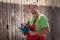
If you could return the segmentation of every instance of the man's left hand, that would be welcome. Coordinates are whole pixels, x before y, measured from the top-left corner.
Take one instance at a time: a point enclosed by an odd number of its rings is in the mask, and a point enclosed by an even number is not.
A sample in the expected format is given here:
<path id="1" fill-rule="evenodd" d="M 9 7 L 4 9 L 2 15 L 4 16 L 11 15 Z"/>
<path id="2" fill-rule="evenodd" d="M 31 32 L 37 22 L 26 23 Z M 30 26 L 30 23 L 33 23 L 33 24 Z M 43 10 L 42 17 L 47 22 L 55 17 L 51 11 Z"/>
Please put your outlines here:
<path id="1" fill-rule="evenodd" d="M 33 36 L 36 35 L 36 32 L 30 31 L 29 30 L 29 34 Z"/>

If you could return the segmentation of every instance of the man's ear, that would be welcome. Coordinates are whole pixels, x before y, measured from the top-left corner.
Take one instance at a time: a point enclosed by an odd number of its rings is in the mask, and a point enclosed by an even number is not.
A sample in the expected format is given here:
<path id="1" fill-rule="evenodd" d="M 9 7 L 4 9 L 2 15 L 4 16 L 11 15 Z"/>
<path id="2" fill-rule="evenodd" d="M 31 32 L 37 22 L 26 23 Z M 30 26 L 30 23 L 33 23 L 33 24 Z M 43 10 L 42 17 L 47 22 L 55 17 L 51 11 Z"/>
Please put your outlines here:
<path id="1" fill-rule="evenodd" d="M 35 10 L 38 10 L 39 9 L 38 6 L 35 6 Z"/>

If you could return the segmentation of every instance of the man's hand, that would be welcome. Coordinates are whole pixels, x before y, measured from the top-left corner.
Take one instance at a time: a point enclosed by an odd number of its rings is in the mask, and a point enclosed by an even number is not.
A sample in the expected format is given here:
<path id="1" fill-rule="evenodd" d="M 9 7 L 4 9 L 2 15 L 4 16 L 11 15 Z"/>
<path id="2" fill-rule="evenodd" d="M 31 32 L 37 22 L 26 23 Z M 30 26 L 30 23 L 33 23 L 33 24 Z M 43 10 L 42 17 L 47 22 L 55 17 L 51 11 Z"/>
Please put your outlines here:
<path id="1" fill-rule="evenodd" d="M 27 25 L 25 24 L 27 23 L 22 23 L 23 26 Z"/>
<path id="2" fill-rule="evenodd" d="M 36 35 L 36 32 L 30 31 L 29 30 L 29 34 L 33 36 Z"/>

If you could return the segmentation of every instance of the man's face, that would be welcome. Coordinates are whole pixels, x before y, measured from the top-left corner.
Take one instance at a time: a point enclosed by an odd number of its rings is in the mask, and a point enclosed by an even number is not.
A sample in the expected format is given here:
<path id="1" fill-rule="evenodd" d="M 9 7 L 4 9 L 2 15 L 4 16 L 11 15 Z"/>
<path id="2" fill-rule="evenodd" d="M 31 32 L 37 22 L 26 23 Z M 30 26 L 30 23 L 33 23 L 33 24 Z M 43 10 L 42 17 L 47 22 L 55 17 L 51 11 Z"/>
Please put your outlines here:
<path id="1" fill-rule="evenodd" d="M 37 5 L 29 5 L 29 9 L 32 14 L 35 14 L 36 13 L 38 8 Z"/>

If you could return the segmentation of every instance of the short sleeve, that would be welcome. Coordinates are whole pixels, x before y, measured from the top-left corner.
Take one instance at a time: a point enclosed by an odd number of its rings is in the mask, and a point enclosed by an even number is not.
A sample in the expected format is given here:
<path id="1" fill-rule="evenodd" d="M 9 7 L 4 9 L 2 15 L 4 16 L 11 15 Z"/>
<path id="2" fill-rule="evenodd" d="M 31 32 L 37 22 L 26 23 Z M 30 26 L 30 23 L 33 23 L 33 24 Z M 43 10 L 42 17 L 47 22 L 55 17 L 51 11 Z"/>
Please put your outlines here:
<path id="1" fill-rule="evenodd" d="M 45 28 L 49 26 L 47 17 L 44 15 L 40 17 L 40 26 L 41 28 Z"/>

